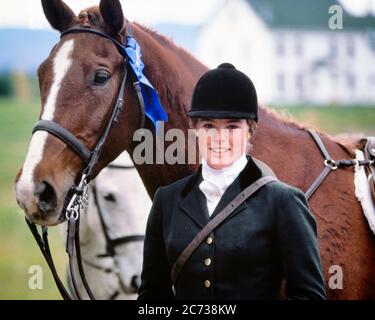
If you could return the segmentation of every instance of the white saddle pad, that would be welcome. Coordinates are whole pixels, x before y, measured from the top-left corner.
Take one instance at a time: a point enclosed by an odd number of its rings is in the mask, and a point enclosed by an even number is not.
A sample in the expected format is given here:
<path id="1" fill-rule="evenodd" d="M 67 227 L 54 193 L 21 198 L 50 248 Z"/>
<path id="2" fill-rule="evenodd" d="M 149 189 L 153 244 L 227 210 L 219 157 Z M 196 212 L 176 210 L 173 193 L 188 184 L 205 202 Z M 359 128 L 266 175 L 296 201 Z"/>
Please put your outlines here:
<path id="1" fill-rule="evenodd" d="M 355 166 L 355 175 L 354 179 L 355 187 L 355 194 L 358 200 L 361 204 L 364 214 L 368 221 L 369 227 L 375 235 L 375 206 L 372 200 L 371 196 L 369 183 L 367 178 L 365 172 L 364 166 Z M 356 150 L 356 159 L 360 160 L 364 160 L 364 154 L 361 150 Z"/>

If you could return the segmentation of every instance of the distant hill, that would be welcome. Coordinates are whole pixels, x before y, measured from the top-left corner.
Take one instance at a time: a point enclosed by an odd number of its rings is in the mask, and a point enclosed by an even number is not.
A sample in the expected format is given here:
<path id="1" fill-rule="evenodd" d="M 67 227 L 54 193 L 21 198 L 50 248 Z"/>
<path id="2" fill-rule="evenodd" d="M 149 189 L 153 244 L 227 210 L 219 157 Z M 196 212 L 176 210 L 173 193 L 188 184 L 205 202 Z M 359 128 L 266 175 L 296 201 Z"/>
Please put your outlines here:
<path id="1" fill-rule="evenodd" d="M 30 75 L 35 75 L 37 69 L 40 64 L 48 55 L 52 48 L 59 40 L 59 35 L 56 31 L 25 29 L 0 29 L 0 73 L 10 72 L 15 70 L 24 72 Z M 151 27 L 159 32 L 172 38 L 175 43 L 185 48 L 193 54 L 195 50 L 194 41 L 196 37 L 199 29 L 197 26 L 187 26 L 171 24 L 158 24 Z"/>
<path id="2" fill-rule="evenodd" d="M 59 37 L 58 33 L 53 31 L 43 30 L 15 29 L 0 29 L 0 42 L 1 46 L 0 53 L 0 72 L 5 72 L 15 70 L 24 72 L 28 74 L 35 74 L 38 66 L 48 55 L 54 44 L 58 41 Z"/>

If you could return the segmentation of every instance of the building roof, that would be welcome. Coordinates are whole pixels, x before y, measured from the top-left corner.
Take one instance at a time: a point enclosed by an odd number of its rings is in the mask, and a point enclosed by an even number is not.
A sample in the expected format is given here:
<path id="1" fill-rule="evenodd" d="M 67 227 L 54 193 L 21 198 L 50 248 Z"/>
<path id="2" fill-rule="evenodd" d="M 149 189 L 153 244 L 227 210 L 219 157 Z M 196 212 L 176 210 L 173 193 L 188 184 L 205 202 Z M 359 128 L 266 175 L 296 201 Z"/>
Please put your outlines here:
<path id="1" fill-rule="evenodd" d="M 272 28 L 292 28 L 315 29 L 327 29 L 329 18 L 333 15 L 328 12 L 329 7 L 333 5 L 339 5 L 343 7 L 337 0 L 246 0 L 266 24 Z M 360 17 L 354 16 L 350 14 L 343 8 L 343 30 L 359 30 L 375 29 L 375 16 L 371 15 Z"/>

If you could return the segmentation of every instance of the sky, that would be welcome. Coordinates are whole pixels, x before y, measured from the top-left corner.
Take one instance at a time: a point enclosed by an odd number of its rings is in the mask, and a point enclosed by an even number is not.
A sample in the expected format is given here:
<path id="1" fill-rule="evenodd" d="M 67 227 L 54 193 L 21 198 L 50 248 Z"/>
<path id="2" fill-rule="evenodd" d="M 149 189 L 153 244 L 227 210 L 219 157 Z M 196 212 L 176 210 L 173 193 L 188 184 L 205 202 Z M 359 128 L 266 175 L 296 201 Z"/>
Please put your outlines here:
<path id="1" fill-rule="evenodd" d="M 208 18 L 211 13 L 215 11 L 215 7 L 220 6 L 223 1 L 232 1 L 230 0 L 138 0 L 121 0 L 125 16 L 131 21 L 135 20 L 141 23 L 148 25 L 163 23 L 196 24 L 201 22 Z M 0 27 L 49 28 L 48 22 L 46 20 L 42 11 L 40 0 L 0 0 L 1 7 L 0 16 Z M 341 0 L 345 8 L 349 9 L 353 14 L 360 15 L 370 11 L 375 14 L 375 0 Z M 64 0 L 77 14 L 81 10 L 87 7 L 98 4 L 100 0 Z"/>
<path id="2" fill-rule="evenodd" d="M 208 16 L 212 10 L 224 0 L 190 0 L 186 1 L 178 0 L 121 0 L 124 14 L 129 20 L 133 20 L 146 24 L 153 24 L 165 22 L 173 23 L 190 24 L 198 23 Z M 48 28 L 49 26 L 44 16 L 42 9 L 40 0 L 0 0 L 1 7 L 0 16 L 0 27 L 17 27 L 40 28 Z M 63 1 L 77 14 L 81 10 L 90 6 L 97 5 L 100 0 L 67 0 Z"/>

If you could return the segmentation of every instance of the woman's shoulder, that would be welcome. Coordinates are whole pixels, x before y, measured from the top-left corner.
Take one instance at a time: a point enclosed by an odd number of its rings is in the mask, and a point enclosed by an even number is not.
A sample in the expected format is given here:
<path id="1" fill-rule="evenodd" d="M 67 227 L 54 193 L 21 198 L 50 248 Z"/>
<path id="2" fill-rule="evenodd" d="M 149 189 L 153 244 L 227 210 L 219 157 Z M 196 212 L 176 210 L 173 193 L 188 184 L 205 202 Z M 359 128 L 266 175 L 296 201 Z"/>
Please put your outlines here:
<path id="1" fill-rule="evenodd" d="M 290 193 L 288 192 L 295 193 L 303 193 L 302 190 L 297 187 L 291 185 L 283 181 L 279 180 L 278 180 L 273 183 L 271 183 L 268 185 L 270 189 L 271 189 L 275 192 L 282 193 Z"/>
<path id="2" fill-rule="evenodd" d="M 304 192 L 300 189 L 285 182 L 278 180 L 270 184 L 266 185 L 265 191 L 269 194 L 272 195 L 272 198 L 277 199 L 278 202 L 288 201 L 288 199 L 296 198 L 300 199 L 304 202 L 306 201 Z"/>
<path id="3" fill-rule="evenodd" d="M 302 215 L 311 218 L 312 214 L 310 211 L 310 207 L 303 191 L 297 187 L 291 185 L 285 182 L 281 181 L 276 181 L 278 182 L 268 184 L 268 193 L 273 195 L 272 199 L 276 205 L 277 211 L 281 216 L 286 217 L 291 216 L 296 218 Z"/>

